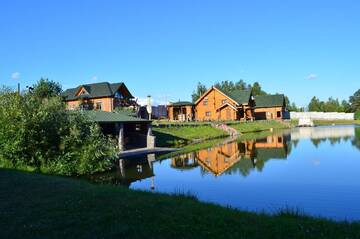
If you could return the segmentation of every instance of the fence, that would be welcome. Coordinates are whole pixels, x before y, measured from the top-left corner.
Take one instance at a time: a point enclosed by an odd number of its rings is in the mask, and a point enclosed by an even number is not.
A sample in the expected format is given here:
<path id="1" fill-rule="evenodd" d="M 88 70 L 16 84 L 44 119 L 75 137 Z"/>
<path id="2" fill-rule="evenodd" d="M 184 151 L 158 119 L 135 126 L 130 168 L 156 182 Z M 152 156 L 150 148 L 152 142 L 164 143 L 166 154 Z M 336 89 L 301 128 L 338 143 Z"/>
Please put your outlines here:
<path id="1" fill-rule="evenodd" d="M 290 118 L 292 119 L 309 118 L 315 120 L 353 120 L 354 118 L 354 113 L 349 113 L 329 112 L 290 112 Z"/>

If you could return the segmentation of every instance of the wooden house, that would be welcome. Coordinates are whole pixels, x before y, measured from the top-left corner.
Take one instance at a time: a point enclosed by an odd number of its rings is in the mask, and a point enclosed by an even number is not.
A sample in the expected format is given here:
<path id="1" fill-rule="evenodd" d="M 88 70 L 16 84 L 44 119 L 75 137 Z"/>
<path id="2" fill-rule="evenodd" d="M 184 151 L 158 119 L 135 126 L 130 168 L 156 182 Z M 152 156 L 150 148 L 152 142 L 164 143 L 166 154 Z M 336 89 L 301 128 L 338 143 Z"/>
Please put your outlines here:
<path id="1" fill-rule="evenodd" d="M 167 106 L 168 118 L 169 120 L 174 121 L 193 121 L 194 119 L 195 114 L 194 113 L 194 104 L 190 102 L 186 101 L 178 101 L 180 102 L 175 102 L 171 103 Z"/>
<path id="2" fill-rule="evenodd" d="M 199 121 L 223 121 L 246 120 L 254 120 L 253 110 L 254 104 L 254 100 L 251 90 L 236 90 L 228 92 L 223 92 L 215 87 L 212 87 L 202 95 L 195 103 L 195 119 Z"/>
<path id="3" fill-rule="evenodd" d="M 255 107 L 254 112 L 256 121 L 257 120 L 270 120 L 275 119 L 279 120 L 287 118 L 287 114 L 288 114 L 286 107 L 286 105 L 285 96 L 281 94 L 280 94 L 275 95 L 255 96 Z"/>
<path id="4" fill-rule="evenodd" d="M 112 112 L 115 108 L 120 107 L 134 107 L 138 104 L 133 100 L 134 98 L 124 83 L 113 83 L 103 82 L 101 83 L 87 84 L 81 85 L 75 88 L 68 89 L 64 91 L 62 95 L 69 109 L 103 110 L 102 111 Z"/>

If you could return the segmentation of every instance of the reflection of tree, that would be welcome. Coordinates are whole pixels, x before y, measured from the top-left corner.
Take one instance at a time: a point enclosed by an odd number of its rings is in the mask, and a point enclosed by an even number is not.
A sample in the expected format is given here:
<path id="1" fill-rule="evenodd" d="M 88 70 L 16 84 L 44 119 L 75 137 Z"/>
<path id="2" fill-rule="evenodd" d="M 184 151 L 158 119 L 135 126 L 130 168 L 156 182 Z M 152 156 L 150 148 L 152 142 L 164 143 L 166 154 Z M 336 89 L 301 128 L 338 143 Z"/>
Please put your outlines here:
<path id="1" fill-rule="evenodd" d="M 360 128 L 358 127 L 356 128 L 355 129 L 355 137 L 352 141 L 353 146 L 354 146 L 358 149 L 360 150 Z"/>
<path id="2" fill-rule="evenodd" d="M 318 148 L 318 147 L 321 143 L 326 141 L 328 139 L 325 138 L 323 139 L 311 139 L 311 141 L 316 148 Z"/>
<path id="3" fill-rule="evenodd" d="M 292 141 L 295 148 L 296 148 L 299 142 L 299 140 L 294 140 Z"/>

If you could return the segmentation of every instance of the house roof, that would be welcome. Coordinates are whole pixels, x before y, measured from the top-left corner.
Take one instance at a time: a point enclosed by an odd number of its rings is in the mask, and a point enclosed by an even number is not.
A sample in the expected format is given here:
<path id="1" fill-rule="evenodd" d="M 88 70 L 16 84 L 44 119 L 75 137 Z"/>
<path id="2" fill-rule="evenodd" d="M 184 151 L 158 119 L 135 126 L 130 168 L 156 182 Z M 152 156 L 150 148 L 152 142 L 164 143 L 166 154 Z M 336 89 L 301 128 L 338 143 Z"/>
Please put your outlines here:
<path id="1" fill-rule="evenodd" d="M 225 96 L 226 96 L 232 100 L 233 101 L 240 105 L 248 104 L 252 93 L 252 90 L 235 90 L 227 92 L 224 92 L 213 86 L 213 87 L 210 88 L 194 103 L 197 104 L 212 90 L 216 90 Z"/>
<path id="2" fill-rule="evenodd" d="M 191 102 L 187 101 L 179 101 L 177 102 L 170 102 L 170 104 L 168 105 L 173 106 L 191 106 L 195 105 Z"/>
<path id="3" fill-rule="evenodd" d="M 103 111 L 83 110 L 85 111 L 81 111 L 84 115 L 88 117 L 92 120 L 99 123 L 105 123 L 126 122 L 139 123 L 144 122 L 150 122 L 152 121 L 140 118 L 138 118 L 133 116 L 127 112 L 107 112 Z"/>
<path id="4" fill-rule="evenodd" d="M 84 88 L 87 92 L 85 96 L 83 95 L 82 97 L 93 98 L 107 97 L 111 97 L 114 96 L 117 90 L 122 87 L 124 89 L 128 92 L 128 97 L 130 98 L 134 98 L 129 91 L 123 82 L 118 83 L 114 83 L 103 82 L 99 83 L 81 85 L 75 88 L 71 88 L 64 91 L 62 95 L 65 99 L 66 100 L 76 100 L 80 98 L 82 98 L 80 96 L 76 96 L 77 92 L 82 88 Z"/>
<path id="5" fill-rule="evenodd" d="M 282 94 L 279 94 L 275 95 L 255 96 L 255 103 L 257 108 L 274 107 L 281 107 L 285 105 L 285 96 Z"/>
<path id="6" fill-rule="evenodd" d="M 235 90 L 228 92 L 223 92 L 227 95 L 232 99 L 236 101 L 237 103 L 241 105 L 248 104 L 251 96 L 252 91 L 250 90 Z"/>

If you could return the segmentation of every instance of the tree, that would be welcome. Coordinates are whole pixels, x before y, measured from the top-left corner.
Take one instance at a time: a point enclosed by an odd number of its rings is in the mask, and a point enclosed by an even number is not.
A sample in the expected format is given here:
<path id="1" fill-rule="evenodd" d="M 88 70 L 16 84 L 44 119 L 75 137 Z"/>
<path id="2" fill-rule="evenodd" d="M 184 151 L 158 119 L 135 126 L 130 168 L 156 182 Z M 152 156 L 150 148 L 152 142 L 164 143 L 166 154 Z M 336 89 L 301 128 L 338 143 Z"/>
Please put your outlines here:
<path id="1" fill-rule="evenodd" d="M 349 102 L 351 107 L 351 111 L 353 112 L 360 111 L 360 89 L 358 90 L 351 96 L 350 95 Z"/>
<path id="2" fill-rule="evenodd" d="M 61 85 L 58 83 L 53 81 L 46 78 L 41 78 L 37 83 L 32 86 L 33 89 L 31 93 L 36 97 L 41 99 L 53 97 L 58 96 L 60 96 L 62 89 Z"/>
<path id="3" fill-rule="evenodd" d="M 207 90 L 206 86 L 199 82 L 198 81 L 197 89 L 193 92 L 192 97 L 192 101 L 195 102 L 204 94 Z"/>
<path id="4" fill-rule="evenodd" d="M 240 80 L 234 83 L 234 82 L 226 80 L 225 81 L 217 82 L 214 86 L 223 92 L 226 93 L 236 90 L 247 90 L 251 89 L 251 85 L 246 83 L 246 82 L 241 79 Z"/>
<path id="5" fill-rule="evenodd" d="M 267 95 L 267 93 L 266 92 L 262 90 L 261 85 L 257 82 L 255 82 L 252 87 L 252 92 L 254 96 L 263 95 Z"/>
<path id="6" fill-rule="evenodd" d="M 322 104 L 318 98 L 314 96 L 311 100 L 308 106 L 308 110 L 311 111 L 321 112 L 322 110 Z"/>

